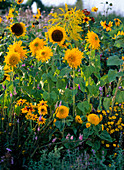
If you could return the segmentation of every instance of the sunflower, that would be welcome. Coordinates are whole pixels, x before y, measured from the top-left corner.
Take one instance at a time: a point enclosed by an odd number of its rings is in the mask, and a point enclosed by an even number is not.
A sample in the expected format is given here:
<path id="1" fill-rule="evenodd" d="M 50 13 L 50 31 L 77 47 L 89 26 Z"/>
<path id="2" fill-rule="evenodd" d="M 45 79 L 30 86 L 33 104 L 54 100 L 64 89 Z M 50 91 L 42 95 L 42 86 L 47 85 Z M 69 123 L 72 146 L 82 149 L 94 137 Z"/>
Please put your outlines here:
<path id="1" fill-rule="evenodd" d="M 57 118 L 58 117 L 59 119 L 63 119 L 67 117 L 69 113 L 69 108 L 65 106 L 61 105 L 61 106 L 57 108 L 55 112 Z"/>
<path id="2" fill-rule="evenodd" d="M 44 40 L 37 37 L 38 38 L 36 38 L 31 42 L 30 43 L 29 47 L 32 53 L 32 55 L 35 55 L 37 51 L 43 48 L 46 43 Z"/>
<path id="3" fill-rule="evenodd" d="M 78 69 L 76 68 L 79 66 L 80 66 L 82 58 L 83 58 L 83 52 L 79 51 L 78 48 L 73 48 L 72 50 L 68 49 L 65 53 L 64 61 L 65 60 L 67 60 L 67 64 L 68 63 L 70 67 Z"/>
<path id="4" fill-rule="evenodd" d="M 24 36 L 26 32 L 26 28 L 24 23 L 20 22 L 21 23 L 15 23 L 11 25 L 10 26 L 10 30 L 18 39 L 20 36 Z"/>
<path id="5" fill-rule="evenodd" d="M 42 60 L 42 62 L 44 62 L 49 61 L 47 60 L 51 58 L 49 57 L 54 55 L 53 54 L 51 50 L 51 48 L 47 47 L 43 47 L 43 48 L 38 51 L 37 50 L 36 57 L 38 60 L 38 61 Z"/>
<path id="6" fill-rule="evenodd" d="M 93 49 L 98 49 L 100 46 L 100 41 L 98 35 L 92 31 L 90 32 L 89 30 L 87 34 L 86 40 L 89 44 L 89 48 L 90 47 Z"/>
<path id="7" fill-rule="evenodd" d="M 46 120 L 43 116 L 40 116 L 37 120 L 38 125 L 40 125 L 43 124 L 41 125 L 45 124 Z"/>
<path id="8" fill-rule="evenodd" d="M 99 124 L 100 120 L 98 116 L 99 115 L 93 114 L 89 114 L 87 117 L 88 122 L 90 122 L 90 123 L 95 125 L 95 126 Z"/>
<path id="9" fill-rule="evenodd" d="M 38 107 L 38 112 L 39 114 L 44 116 L 45 115 L 47 114 L 47 107 L 46 106 L 42 106 L 42 105 Z"/>
<path id="10" fill-rule="evenodd" d="M 20 56 L 18 52 L 17 52 L 12 51 L 8 52 L 7 56 L 5 56 L 5 63 L 12 67 L 17 67 L 15 66 L 19 63 L 20 59 Z"/>
<path id="11" fill-rule="evenodd" d="M 46 106 L 47 107 L 49 105 L 45 104 L 48 102 L 46 101 L 41 100 L 39 103 L 38 105 L 37 103 L 38 107 L 42 106 Z"/>
<path id="12" fill-rule="evenodd" d="M 2 18 L 0 16 L 0 24 L 2 22 Z"/>
<path id="13" fill-rule="evenodd" d="M 22 41 L 17 41 L 19 42 L 15 42 L 13 45 L 9 45 L 8 50 L 11 51 L 18 52 L 20 55 L 20 59 L 25 60 L 23 59 L 28 57 L 26 55 L 27 51 L 27 50 L 22 49 L 25 47 L 20 45 L 22 45 Z"/>
<path id="14" fill-rule="evenodd" d="M 56 27 L 52 27 L 48 30 L 48 34 L 50 42 L 54 43 L 58 43 L 58 45 L 60 45 L 64 44 L 65 39 L 66 37 L 66 33 L 64 28 L 59 26 L 54 26 Z"/>
<path id="15" fill-rule="evenodd" d="M 97 12 L 98 10 L 98 8 L 94 7 L 92 7 L 91 11 L 93 12 Z"/>
<path id="16" fill-rule="evenodd" d="M 84 123 L 83 122 L 80 116 L 78 114 L 75 118 L 75 122 L 76 122 L 80 124 Z"/>
<path id="17" fill-rule="evenodd" d="M 17 4 L 19 4 L 23 3 L 24 0 L 17 0 Z"/>
<path id="18" fill-rule="evenodd" d="M 115 25 L 118 26 L 120 25 L 121 21 L 120 19 L 116 18 L 113 20 L 115 21 Z"/>

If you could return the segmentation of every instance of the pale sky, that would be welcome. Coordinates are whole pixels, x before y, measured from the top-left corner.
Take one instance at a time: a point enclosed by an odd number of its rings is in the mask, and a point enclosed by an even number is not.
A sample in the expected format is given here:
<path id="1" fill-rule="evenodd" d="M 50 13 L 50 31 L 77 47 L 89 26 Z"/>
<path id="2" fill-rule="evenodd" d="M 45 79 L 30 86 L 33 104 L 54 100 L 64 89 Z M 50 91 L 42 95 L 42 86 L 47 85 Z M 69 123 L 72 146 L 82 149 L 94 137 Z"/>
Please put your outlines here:
<path id="1" fill-rule="evenodd" d="M 107 8 L 107 5 L 105 6 L 102 4 L 100 4 L 101 2 L 106 3 L 104 2 L 108 1 L 108 3 L 112 3 L 113 4 L 112 9 L 112 11 L 114 11 L 118 14 L 122 14 L 124 17 L 124 0 L 83 0 L 83 3 L 84 9 L 88 9 L 91 10 L 91 8 L 95 6 L 98 7 L 98 12 L 103 11 L 104 9 L 104 7 Z M 42 3 L 47 6 L 51 6 L 49 5 L 55 6 L 59 6 L 57 5 L 68 3 L 66 4 L 70 5 L 68 4 L 73 5 L 75 4 L 77 0 L 42 0 Z M 33 12 L 35 13 L 37 11 L 36 8 L 36 4 L 33 4 Z M 28 0 L 24 0 L 25 3 Z"/>

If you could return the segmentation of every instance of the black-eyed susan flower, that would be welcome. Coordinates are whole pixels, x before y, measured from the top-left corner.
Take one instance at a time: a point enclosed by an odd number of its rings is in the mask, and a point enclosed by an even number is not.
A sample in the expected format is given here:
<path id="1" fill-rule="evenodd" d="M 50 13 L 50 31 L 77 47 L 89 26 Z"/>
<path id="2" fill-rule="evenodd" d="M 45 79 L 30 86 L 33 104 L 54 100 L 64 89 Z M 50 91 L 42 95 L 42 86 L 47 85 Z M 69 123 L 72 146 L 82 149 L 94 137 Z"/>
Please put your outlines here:
<path id="1" fill-rule="evenodd" d="M 99 124 L 100 120 L 98 116 L 99 115 L 93 114 L 89 114 L 87 117 L 88 122 L 90 122 L 90 123 L 95 125 L 95 126 Z"/>
<path id="2" fill-rule="evenodd" d="M 54 26 L 56 27 L 51 27 L 48 31 L 48 33 L 49 41 L 53 43 L 58 43 L 58 45 L 60 45 L 64 44 L 64 42 L 66 38 L 66 33 L 64 28 L 59 26 Z"/>
<path id="3" fill-rule="evenodd" d="M 37 104 L 38 107 L 42 106 L 46 106 L 47 108 L 48 104 L 47 106 L 47 101 L 42 100 L 38 102 L 40 103 Z"/>
<path id="4" fill-rule="evenodd" d="M 21 109 L 22 113 L 31 113 L 35 111 L 34 107 L 36 107 L 31 104 L 33 103 L 26 102 L 26 106 L 25 107 Z"/>
<path id="5" fill-rule="evenodd" d="M 124 32 L 122 31 L 118 31 L 117 35 L 114 34 L 113 40 L 114 39 L 118 38 L 118 36 L 123 35 L 124 35 Z M 116 103 L 117 103 L 117 102 L 116 101 Z"/>
<path id="6" fill-rule="evenodd" d="M 86 128 L 89 128 L 91 125 L 91 123 L 86 123 Z"/>
<path id="7" fill-rule="evenodd" d="M 89 24 L 89 20 L 90 21 L 92 20 L 88 17 L 84 17 L 83 19 L 83 23 L 85 23 Z"/>
<path id="8" fill-rule="evenodd" d="M 24 0 L 17 0 L 17 4 L 19 4 L 23 3 Z"/>
<path id="9" fill-rule="evenodd" d="M 38 112 L 39 114 L 44 116 L 45 115 L 47 114 L 47 107 L 46 106 L 42 106 L 42 105 L 38 107 Z"/>
<path id="10" fill-rule="evenodd" d="M 13 45 L 9 45 L 8 50 L 11 51 L 18 52 L 19 56 L 20 54 L 20 59 L 25 60 L 23 59 L 27 58 L 26 53 L 27 55 L 27 50 L 22 49 L 25 47 L 20 45 L 22 45 L 22 41 L 17 41 L 19 42 L 14 42 L 14 44 Z"/>
<path id="11" fill-rule="evenodd" d="M 88 31 L 86 38 L 87 43 L 88 43 L 90 48 L 94 49 L 98 49 L 100 46 L 100 41 L 98 35 L 92 31 Z"/>
<path id="12" fill-rule="evenodd" d="M 37 12 L 39 12 L 35 15 L 33 15 L 33 18 L 38 19 L 39 19 L 40 15 L 41 17 L 41 13 L 40 9 L 37 9 Z"/>
<path id="13" fill-rule="evenodd" d="M 43 124 L 41 125 L 45 124 L 46 120 L 43 116 L 41 116 L 37 118 L 37 122 L 39 126 L 40 125 Z"/>
<path id="14" fill-rule="evenodd" d="M 43 48 L 46 43 L 44 40 L 37 37 L 38 38 L 36 38 L 31 42 L 30 43 L 29 47 L 32 53 L 32 55 L 35 55 L 37 51 Z"/>
<path id="15" fill-rule="evenodd" d="M 16 104 L 20 106 L 21 105 L 22 105 L 27 101 L 24 99 L 21 99 L 17 100 Z"/>
<path id="16" fill-rule="evenodd" d="M 61 106 L 57 108 L 55 112 L 57 118 L 58 117 L 59 119 L 63 119 L 67 117 L 69 113 L 69 108 L 65 106 L 61 105 Z"/>
<path id="17" fill-rule="evenodd" d="M 79 123 L 80 124 L 84 123 L 83 122 L 80 116 L 81 115 L 77 115 L 75 118 L 75 122 Z"/>
<path id="18" fill-rule="evenodd" d="M 9 28 L 12 33 L 18 38 L 21 36 L 24 36 L 26 32 L 26 28 L 24 23 L 20 22 L 21 23 L 12 23 L 14 24 L 10 25 L 10 28 Z"/>
<path id="19" fill-rule="evenodd" d="M 53 57 L 53 53 L 50 47 L 48 47 L 44 46 L 43 48 L 38 51 L 37 50 L 36 57 L 38 61 L 40 61 L 45 62 L 49 60 L 52 55 Z"/>
<path id="20" fill-rule="evenodd" d="M 120 25 L 121 21 L 120 19 L 116 18 L 113 20 L 115 21 L 115 25 L 118 26 Z"/>
<path id="21" fill-rule="evenodd" d="M 101 21 L 100 23 L 104 30 L 105 28 L 108 33 L 109 30 L 110 32 L 112 28 L 111 27 L 113 26 L 113 22 L 109 21 L 108 25 L 106 22 L 107 21 Z"/>
<path id="22" fill-rule="evenodd" d="M 80 66 L 82 59 L 83 57 L 84 59 L 83 54 L 83 52 L 79 51 L 79 49 L 78 48 L 74 48 L 71 50 L 69 49 L 65 52 L 64 61 L 66 60 L 70 67 L 77 69 L 78 66 Z"/>
<path id="23" fill-rule="evenodd" d="M 5 61 L 4 62 L 10 66 L 12 67 L 16 67 L 16 66 L 19 62 L 20 60 L 20 56 L 18 52 L 17 52 L 12 51 L 8 52 L 7 56 L 5 56 Z"/>
<path id="24" fill-rule="evenodd" d="M 98 10 L 98 8 L 94 7 L 92 7 L 91 11 L 93 12 L 97 12 Z"/>

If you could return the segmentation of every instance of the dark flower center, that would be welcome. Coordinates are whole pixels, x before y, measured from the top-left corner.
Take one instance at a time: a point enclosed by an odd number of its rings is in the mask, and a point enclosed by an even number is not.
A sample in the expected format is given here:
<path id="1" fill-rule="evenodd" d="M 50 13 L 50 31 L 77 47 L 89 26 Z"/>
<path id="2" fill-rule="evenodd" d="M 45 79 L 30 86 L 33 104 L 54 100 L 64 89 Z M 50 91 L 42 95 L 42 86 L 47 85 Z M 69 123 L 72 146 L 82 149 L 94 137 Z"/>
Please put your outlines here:
<path id="1" fill-rule="evenodd" d="M 63 39 L 63 35 L 62 31 L 58 30 L 54 30 L 52 34 L 52 39 L 57 42 L 59 42 Z"/>
<path id="2" fill-rule="evenodd" d="M 11 28 L 13 33 L 17 36 L 19 36 L 23 34 L 23 28 L 21 24 L 19 23 L 14 24 Z"/>

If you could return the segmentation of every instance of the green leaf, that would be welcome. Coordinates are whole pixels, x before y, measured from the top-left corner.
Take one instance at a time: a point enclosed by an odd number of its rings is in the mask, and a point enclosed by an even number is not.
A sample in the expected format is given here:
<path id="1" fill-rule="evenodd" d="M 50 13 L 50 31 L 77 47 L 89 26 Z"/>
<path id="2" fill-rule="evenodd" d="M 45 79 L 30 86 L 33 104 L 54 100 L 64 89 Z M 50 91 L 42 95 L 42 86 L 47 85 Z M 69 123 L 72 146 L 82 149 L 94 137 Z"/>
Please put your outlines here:
<path id="1" fill-rule="evenodd" d="M 124 91 L 118 91 L 115 99 L 115 102 L 121 103 L 124 102 Z"/>
<path id="2" fill-rule="evenodd" d="M 104 98 L 103 105 L 105 109 L 105 110 L 109 110 L 110 102 L 111 102 L 111 98 Z"/>
<path id="3" fill-rule="evenodd" d="M 88 85 L 88 89 L 89 89 L 90 96 L 95 96 L 96 98 L 99 94 L 99 87 L 95 85 L 90 86 L 92 85 Z"/>
<path id="4" fill-rule="evenodd" d="M 63 68 L 60 72 L 59 76 L 63 76 L 71 72 L 72 70 L 70 68 L 64 67 L 66 68 Z"/>
<path id="5" fill-rule="evenodd" d="M 115 80 L 116 79 L 117 71 L 118 70 L 114 70 L 110 69 L 108 73 L 108 78 L 109 82 L 111 82 Z"/>
<path id="6" fill-rule="evenodd" d="M 57 121 L 56 120 L 55 125 L 60 131 L 63 131 L 64 127 L 65 124 L 61 121 Z"/>
<path id="7" fill-rule="evenodd" d="M 110 56 L 107 61 L 107 64 L 108 66 L 113 65 L 119 65 L 123 64 L 123 60 L 119 59 L 119 57 L 115 55 L 116 56 Z"/>
<path id="8" fill-rule="evenodd" d="M 103 130 L 100 135 L 100 138 L 107 141 L 112 142 L 113 141 L 111 137 L 107 131 L 105 130 Z"/>
<path id="9" fill-rule="evenodd" d="M 92 141 L 88 140 L 87 140 L 86 144 L 92 147 L 93 145 Z"/>
<path id="10" fill-rule="evenodd" d="M 91 111 L 91 104 L 88 103 L 88 101 L 85 101 L 77 104 L 78 109 L 82 111 L 83 113 L 83 115 L 85 115 Z"/>
<path id="11" fill-rule="evenodd" d="M 93 145 L 93 149 L 96 151 L 100 149 L 100 141 L 98 140 L 96 141 L 95 141 Z"/>

